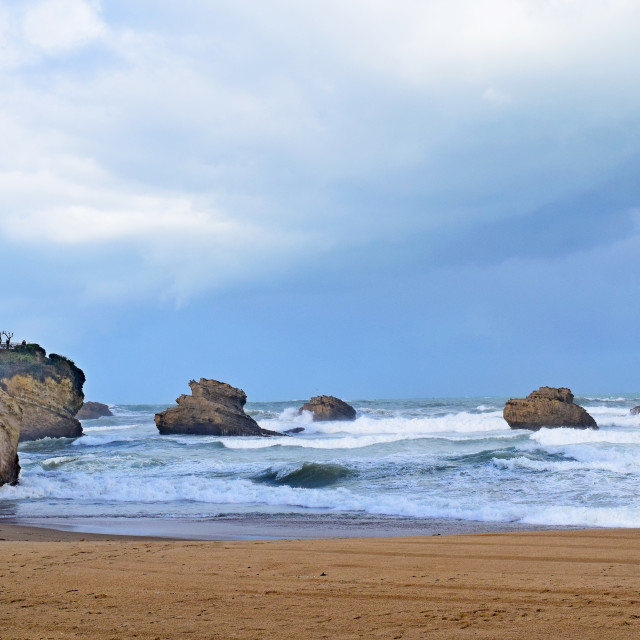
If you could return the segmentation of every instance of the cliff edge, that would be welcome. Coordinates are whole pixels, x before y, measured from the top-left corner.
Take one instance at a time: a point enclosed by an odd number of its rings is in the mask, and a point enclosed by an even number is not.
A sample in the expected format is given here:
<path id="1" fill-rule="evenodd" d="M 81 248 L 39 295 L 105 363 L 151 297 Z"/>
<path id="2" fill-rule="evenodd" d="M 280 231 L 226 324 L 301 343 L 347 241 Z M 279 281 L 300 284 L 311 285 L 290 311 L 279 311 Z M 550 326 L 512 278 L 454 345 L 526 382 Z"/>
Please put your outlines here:
<path id="1" fill-rule="evenodd" d="M 4 484 L 16 484 L 18 479 L 20 468 L 17 451 L 18 444 L 22 420 L 22 411 L 20 407 L 10 396 L 0 389 L 0 487 Z"/>
<path id="2" fill-rule="evenodd" d="M 46 437 L 76 437 L 82 435 L 82 426 L 75 416 L 84 401 L 83 386 L 86 376 L 71 360 L 56 354 L 51 354 L 48 358 L 44 349 L 35 344 L 18 345 L 13 350 L 0 350 L 0 388 L 22 411 L 22 421 L 19 437 L 20 441 L 35 440 Z"/>

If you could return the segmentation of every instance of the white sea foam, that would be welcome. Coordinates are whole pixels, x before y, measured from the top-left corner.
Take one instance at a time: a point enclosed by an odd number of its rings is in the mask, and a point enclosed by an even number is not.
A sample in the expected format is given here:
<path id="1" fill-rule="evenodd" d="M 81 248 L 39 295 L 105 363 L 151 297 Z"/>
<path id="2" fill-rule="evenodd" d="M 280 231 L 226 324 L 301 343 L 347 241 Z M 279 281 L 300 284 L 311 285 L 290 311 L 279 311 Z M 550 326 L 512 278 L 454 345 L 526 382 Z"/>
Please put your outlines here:
<path id="1" fill-rule="evenodd" d="M 56 457 L 47 458 L 41 462 L 41 466 L 56 467 L 71 462 L 78 460 L 80 458 L 77 456 L 58 456 Z"/>
<path id="2" fill-rule="evenodd" d="M 63 484 L 43 476 L 33 476 L 19 485 L 2 489 L 4 498 L 11 500 L 61 499 L 68 500 L 87 500 L 115 502 L 172 503 L 182 501 L 198 502 L 215 506 L 212 512 L 218 512 L 223 505 L 245 504 L 322 509 L 408 517 L 452 518 L 482 521 L 518 522 L 536 524 L 600 526 L 640 526 L 640 509 L 630 506 L 622 506 L 614 508 L 564 506 L 542 507 L 537 504 L 516 504 L 505 502 L 479 502 L 471 497 L 461 502 L 443 496 L 409 497 L 400 494 L 372 495 L 358 495 L 345 488 L 329 489 L 303 489 L 286 486 L 266 486 L 241 479 L 212 481 L 200 478 L 157 479 L 152 483 L 129 477 L 124 481 L 105 475 L 76 474 Z"/>
<path id="3" fill-rule="evenodd" d="M 560 525 L 594 527 L 615 527 L 634 528 L 640 526 L 640 508 L 631 506 L 609 507 L 587 507 L 567 505 L 559 505 L 535 510 L 523 516 L 520 521 L 527 524 Z"/>
<path id="4" fill-rule="evenodd" d="M 314 438 L 299 438 L 301 437 L 283 439 L 247 438 L 240 439 L 232 438 L 220 438 L 218 441 L 223 443 L 226 448 L 233 449 L 265 449 L 275 447 L 294 447 L 306 449 L 354 449 L 376 445 L 402 441 L 403 440 L 420 438 L 420 436 L 404 436 L 400 434 L 391 434 L 387 435 L 376 435 Z"/>
<path id="5" fill-rule="evenodd" d="M 114 433 L 112 434 L 106 433 L 98 435 L 86 435 L 73 441 L 72 446 L 83 447 L 98 446 L 118 442 L 130 442 L 139 439 L 137 436 L 125 436 L 119 433 Z"/>
<path id="6" fill-rule="evenodd" d="M 606 443 L 611 444 L 640 445 L 640 430 L 634 432 L 623 430 L 608 430 L 603 429 L 597 430 L 588 429 L 556 428 L 550 429 L 544 428 L 531 434 L 531 439 L 536 441 L 541 445 L 547 447 L 559 447 L 574 444 L 599 444 Z"/>
<path id="7" fill-rule="evenodd" d="M 369 415 L 361 415 L 354 421 L 313 422 L 310 412 L 305 412 L 300 416 L 292 415 L 291 410 L 285 410 L 277 421 L 261 421 L 261 427 L 277 430 L 284 430 L 292 426 L 305 426 L 305 432 L 315 434 L 347 434 L 352 435 L 389 434 L 401 434 L 408 435 L 442 433 L 468 433 L 475 432 L 504 431 L 509 429 L 499 410 L 481 414 L 462 412 L 434 416 L 414 417 L 409 418 L 397 415 L 390 417 L 373 417 Z"/>
<path id="8" fill-rule="evenodd" d="M 455 442 L 468 441 L 469 437 L 463 437 L 459 435 L 449 435 L 437 433 L 424 434 L 418 433 L 408 434 L 371 435 L 313 438 L 308 437 L 304 438 L 300 437 L 283 439 L 247 438 L 240 439 L 234 438 L 220 438 L 216 440 L 229 449 L 268 449 L 276 447 L 288 447 L 306 449 L 326 449 L 330 450 L 353 449 L 410 441 L 440 439 Z M 520 435 L 515 433 L 493 435 L 494 440 L 516 439 Z"/>
<path id="9" fill-rule="evenodd" d="M 520 456 L 512 458 L 493 458 L 492 462 L 496 467 L 510 470 L 525 469 L 541 472 L 550 472 L 554 473 L 580 471 L 606 471 L 611 473 L 628 474 L 640 472 L 640 460 L 636 454 L 622 456 L 618 455 L 615 459 L 606 459 L 605 455 L 583 460 L 544 460 L 532 459 L 525 456 Z"/>
<path id="10" fill-rule="evenodd" d="M 637 415 L 631 415 L 629 408 L 614 408 L 597 406 L 599 407 L 589 407 L 588 411 L 594 418 L 600 428 L 615 427 L 623 427 L 636 428 L 640 427 L 640 417 Z"/>
<path id="11" fill-rule="evenodd" d="M 108 431 L 113 431 L 128 430 L 137 428 L 141 426 L 139 423 L 137 424 L 118 425 L 98 426 L 91 427 L 83 426 L 83 433 L 94 433 Z"/>

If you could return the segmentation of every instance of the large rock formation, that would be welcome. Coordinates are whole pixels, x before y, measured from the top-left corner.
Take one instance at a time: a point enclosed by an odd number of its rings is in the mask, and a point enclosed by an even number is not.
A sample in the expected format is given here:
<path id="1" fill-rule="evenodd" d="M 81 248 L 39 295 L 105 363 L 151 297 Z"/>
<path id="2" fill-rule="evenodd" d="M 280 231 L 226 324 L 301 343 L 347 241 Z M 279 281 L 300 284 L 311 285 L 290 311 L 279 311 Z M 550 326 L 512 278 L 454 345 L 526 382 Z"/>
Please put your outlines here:
<path id="1" fill-rule="evenodd" d="M 0 350 L 0 388 L 22 409 L 22 423 L 19 440 L 34 440 L 46 437 L 76 437 L 82 435 L 82 426 L 75 416 L 83 403 L 84 397 L 82 388 L 85 380 L 84 374 L 73 362 L 62 356 L 55 354 L 46 357 L 46 352 L 38 345 L 16 346 L 15 350 Z"/>
<path id="2" fill-rule="evenodd" d="M 585 409 L 573 403 L 574 396 L 568 388 L 558 388 L 542 387 L 523 399 L 511 399 L 507 402 L 503 411 L 503 416 L 511 428 L 537 430 L 544 427 L 598 428 L 594 419 Z"/>
<path id="3" fill-rule="evenodd" d="M 91 401 L 89 401 L 84 403 L 78 412 L 75 417 L 79 420 L 96 419 L 102 417 L 108 417 L 113 416 L 113 414 L 107 405 L 102 403 Z"/>
<path id="4" fill-rule="evenodd" d="M 640 406 L 635 406 L 637 407 L 633 407 L 630 411 L 631 415 L 639 415 L 640 413 Z"/>
<path id="5" fill-rule="evenodd" d="M 199 382 L 193 380 L 188 383 L 193 395 L 182 395 L 175 401 L 179 404 L 155 415 L 155 422 L 160 434 L 191 434 L 225 436 L 263 436 L 282 435 L 275 432 L 262 429 L 250 416 L 246 415 L 243 408 L 246 402 L 246 395 L 244 391 L 218 381 L 201 378 Z"/>
<path id="6" fill-rule="evenodd" d="M 356 420 L 356 410 L 345 402 L 335 397 L 323 395 L 323 396 L 312 397 L 309 403 L 305 403 L 299 410 L 299 412 L 308 411 L 312 412 L 314 421 L 335 421 Z"/>
<path id="7" fill-rule="evenodd" d="M 17 450 L 22 420 L 22 411 L 19 405 L 6 393 L 0 389 L 0 486 L 7 483 L 14 484 L 17 482 L 20 469 L 18 458 Z"/>

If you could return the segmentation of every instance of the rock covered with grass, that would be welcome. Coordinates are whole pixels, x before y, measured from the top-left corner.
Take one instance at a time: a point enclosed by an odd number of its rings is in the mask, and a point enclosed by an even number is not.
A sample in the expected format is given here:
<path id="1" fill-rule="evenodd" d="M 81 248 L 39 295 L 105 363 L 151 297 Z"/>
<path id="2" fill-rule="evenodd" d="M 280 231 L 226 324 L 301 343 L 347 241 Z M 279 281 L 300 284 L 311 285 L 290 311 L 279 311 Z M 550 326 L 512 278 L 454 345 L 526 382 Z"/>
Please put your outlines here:
<path id="1" fill-rule="evenodd" d="M 53 353 L 47 357 L 44 349 L 36 344 L 17 345 L 14 350 L 0 350 L 0 387 L 22 410 L 22 424 L 20 432 L 20 440 L 35 440 L 47 437 L 76 437 L 82 435 L 82 426 L 75 417 L 84 400 L 83 387 L 85 380 L 84 373 L 68 358 Z"/>

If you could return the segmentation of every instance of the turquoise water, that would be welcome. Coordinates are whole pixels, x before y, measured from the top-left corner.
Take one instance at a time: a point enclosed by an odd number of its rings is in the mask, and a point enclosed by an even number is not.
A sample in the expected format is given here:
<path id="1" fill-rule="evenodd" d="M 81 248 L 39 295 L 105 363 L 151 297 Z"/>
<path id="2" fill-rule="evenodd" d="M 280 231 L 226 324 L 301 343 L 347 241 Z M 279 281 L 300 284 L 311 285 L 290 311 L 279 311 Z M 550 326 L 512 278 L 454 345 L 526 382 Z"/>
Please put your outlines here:
<path id="1" fill-rule="evenodd" d="M 205 436 L 159 436 L 153 421 L 154 413 L 169 405 L 113 405 L 114 417 L 82 422 L 86 436 L 76 439 L 49 439 L 21 444 L 19 451 L 22 472 L 19 486 L 0 488 L 0 516 L 23 518 L 90 517 L 207 519 L 222 514 L 323 514 L 362 514 L 419 518 L 452 518 L 472 521 L 585 526 L 640 526 L 640 416 L 630 416 L 629 408 L 640 403 L 640 395 L 575 398 L 596 418 L 601 430 L 544 429 L 536 432 L 509 429 L 501 414 L 506 398 L 483 398 L 352 401 L 359 414 L 355 422 L 312 423 L 309 415 L 296 413 L 302 401 L 247 404 L 247 410 L 264 428 L 280 431 L 301 425 L 306 431 L 286 438 L 228 438 Z"/>

